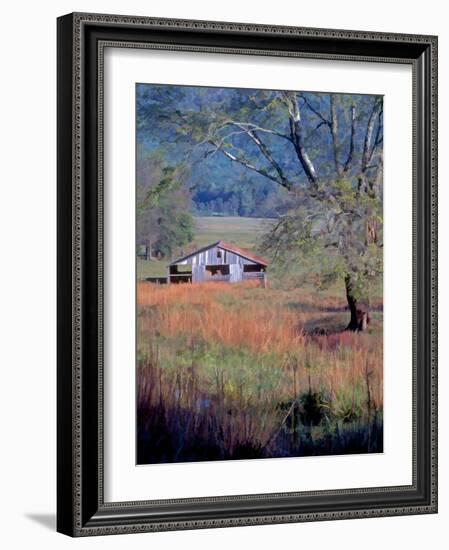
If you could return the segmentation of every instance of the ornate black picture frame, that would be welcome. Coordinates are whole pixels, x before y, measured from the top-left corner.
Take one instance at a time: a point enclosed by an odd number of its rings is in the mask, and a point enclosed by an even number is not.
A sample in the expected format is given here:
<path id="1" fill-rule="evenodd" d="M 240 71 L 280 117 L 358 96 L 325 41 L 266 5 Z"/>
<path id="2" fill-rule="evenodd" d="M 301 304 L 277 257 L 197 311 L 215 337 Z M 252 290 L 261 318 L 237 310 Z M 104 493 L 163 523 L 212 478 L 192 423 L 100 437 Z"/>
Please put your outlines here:
<path id="1" fill-rule="evenodd" d="M 58 469 L 57 530 L 68 535 L 82 536 L 168 530 L 204 528 L 427 513 L 437 513 L 437 37 L 429 36 L 302 28 L 75 13 L 58 18 L 58 434 Z M 156 502 L 149 493 L 147 501 L 110 503 L 103 500 L 103 198 L 102 145 L 103 55 L 105 45 L 140 48 L 282 56 L 410 64 L 413 74 L 413 389 L 413 485 L 294 493 L 242 495 L 226 497 L 182 498 Z"/>

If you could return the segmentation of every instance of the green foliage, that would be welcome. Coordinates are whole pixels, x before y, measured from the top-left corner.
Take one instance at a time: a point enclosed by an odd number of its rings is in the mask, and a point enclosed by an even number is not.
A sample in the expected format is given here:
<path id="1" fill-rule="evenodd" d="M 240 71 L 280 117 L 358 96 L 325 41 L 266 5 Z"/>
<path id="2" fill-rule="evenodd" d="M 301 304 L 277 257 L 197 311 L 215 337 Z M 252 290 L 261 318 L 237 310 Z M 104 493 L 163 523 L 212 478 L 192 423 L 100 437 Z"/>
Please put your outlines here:
<path id="1" fill-rule="evenodd" d="M 337 213 L 349 213 L 356 207 L 357 199 L 358 194 L 356 189 L 352 182 L 348 179 L 340 179 L 333 182 L 328 182 L 327 184 L 331 190 L 332 194 L 337 198 L 338 202 L 338 206 Z"/>
<path id="2" fill-rule="evenodd" d="M 143 199 L 138 203 L 137 207 L 138 213 L 142 213 L 147 209 L 156 207 L 159 203 L 170 191 L 179 189 L 179 182 L 175 182 L 174 175 L 175 171 L 173 167 L 166 167 L 162 169 L 162 176 L 159 182 L 147 190 Z"/>
<path id="3" fill-rule="evenodd" d="M 318 289 L 323 290 L 350 276 L 350 295 L 357 300 L 369 301 L 372 285 L 377 283 L 383 272 L 382 213 L 382 203 L 379 197 L 373 197 L 359 191 L 356 181 L 348 179 L 338 179 L 322 185 L 322 194 L 315 197 L 311 195 L 302 196 L 298 199 L 298 206 L 288 211 L 264 237 L 260 248 L 271 254 L 274 266 L 281 276 L 288 276 L 294 263 L 301 264 L 302 270 L 298 273 L 297 284 L 303 282 L 304 276 L 313 282 Z"/>
<path id="4" fill-rule="evenodd" d="M 158 218 L 159 232 L 159 237 L 154 246 L 156 254 L 165 257 L 170 257 L 175 247 L 181 247 L 192 241 L 194 236 L 193 227 L 193 220 L 190 213 L 181 211 L 174 210 L 172 205 L 165 202 L 159 206 Z"/>
<path id="5" fill-rule="evenodd" d="M 137 186 L 137 244 L 151 247 L 151 255 L 159 258 L 171 256 L 174 250 L 187 244 L 194 239 L 194 220 L 188 210 L 189 197 L 183 187 L 182 175 L 176 167 L 162 167 L 161 162 L 155 162 L 155 158 L 150 158 L 141 164 Z"/>

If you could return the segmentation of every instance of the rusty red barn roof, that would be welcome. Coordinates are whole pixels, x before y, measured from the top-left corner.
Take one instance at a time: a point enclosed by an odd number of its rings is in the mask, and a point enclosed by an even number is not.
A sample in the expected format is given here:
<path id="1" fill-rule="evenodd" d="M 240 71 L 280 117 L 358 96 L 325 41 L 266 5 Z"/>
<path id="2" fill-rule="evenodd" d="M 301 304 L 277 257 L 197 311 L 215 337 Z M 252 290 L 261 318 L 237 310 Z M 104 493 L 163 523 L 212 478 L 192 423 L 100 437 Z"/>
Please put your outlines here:
<path id="1" fill-rule="evenodd" d="M 171 266 L 179 263 L 197 254 L 216 246 L 222 249 L 238 255 L 246 259 L 248 259 L 263 266 L 267 266 L 268 264 L 267 260 L 245 249 L 238 247 L 231 243 L 220 240 L 203 247 L 181 257 L 173 261 L 169 265 Z"/>
<path id="2" fill-rule="evenodd" d="M 232 252 L 247 259 L 251 260 L 262 265 L 267 266 L 268 264 L 267 260 L 253 253 L 246 249 L 238 247 L 230 243 L 220 240 L 217 246 L 230 252 Z"/>

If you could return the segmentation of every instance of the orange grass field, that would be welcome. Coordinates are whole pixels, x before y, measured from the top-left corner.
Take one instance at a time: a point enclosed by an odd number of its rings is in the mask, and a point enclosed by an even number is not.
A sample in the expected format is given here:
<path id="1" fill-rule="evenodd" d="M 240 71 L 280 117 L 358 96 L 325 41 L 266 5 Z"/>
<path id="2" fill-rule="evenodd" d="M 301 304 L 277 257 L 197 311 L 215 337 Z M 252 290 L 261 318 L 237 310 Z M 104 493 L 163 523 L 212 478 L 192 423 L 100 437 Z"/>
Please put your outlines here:
<path id="1" fill-rule="evenodd" d="M 237 284 L 217 283 L 162 285 L 140 282 L 137 287 L 138 421 L 138 462 L 142 463 L 323 454 L 341 454 L 355 452 L 378 452 L 382 450 L 383 365 L 382 320 L 381 311 L 376 311 L 368 333 L 354 333 L 343 330 L 348 319 L 342 292 L 289 291 L 272 288 L 264 289 L 251 282 Z M 381 310 L 381 304 L 373 304 L 373 310 Z"/>

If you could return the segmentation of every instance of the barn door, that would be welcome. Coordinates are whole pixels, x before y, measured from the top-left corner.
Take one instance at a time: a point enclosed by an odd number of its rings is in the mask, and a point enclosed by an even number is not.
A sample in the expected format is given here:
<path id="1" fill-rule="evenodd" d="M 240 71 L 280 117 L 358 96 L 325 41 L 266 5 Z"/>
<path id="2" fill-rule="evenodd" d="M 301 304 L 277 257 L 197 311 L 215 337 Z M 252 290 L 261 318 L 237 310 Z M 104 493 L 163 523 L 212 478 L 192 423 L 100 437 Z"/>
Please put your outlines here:
<path id="1" fill-rule="evenodd" d="M 192 268 L 192 282 L 203 282 L 205 279 L 205 266 L 203 265 L 193 265 Z"/>
<path id="2" fill-rule="evenodd" d="M 230 283 L 239 282 L 243 280 L 243 265 L 241 264 L 231 264 L 230 267 Z"/>

